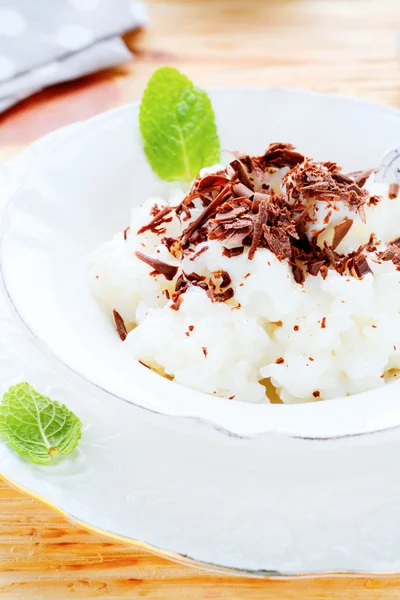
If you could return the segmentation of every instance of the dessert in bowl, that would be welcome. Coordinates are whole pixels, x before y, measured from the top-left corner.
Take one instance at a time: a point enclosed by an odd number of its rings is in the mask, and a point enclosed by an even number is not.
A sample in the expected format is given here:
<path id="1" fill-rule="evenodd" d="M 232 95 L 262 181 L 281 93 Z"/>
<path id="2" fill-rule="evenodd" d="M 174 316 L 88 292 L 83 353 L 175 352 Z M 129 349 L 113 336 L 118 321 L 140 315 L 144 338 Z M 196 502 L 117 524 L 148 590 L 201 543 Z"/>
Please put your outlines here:
<path id="1" fill-rule="evenodd" d="M 17 460 L 0 445 L 2 473 L 81 520 L 103 530 L 216 565 L 286 574 L 332 571 L 398 571 L 400 485 L 395 460 L 400 444 L 398 383 L 383 381 L 396 374 L 397 230 L 395 189 L 360 170 L 377 169 L 384 153 L 400 139 L 400 116 L 397 110 L 349 99 L 290 90 L 225 88 L 209 91 L 222 147 L 252 157 L 263 157 L 270 144 L 294 144 L 277 149 L 299 161 L 296 165 L 267 167 L 278 174 L 272 199 L 270 182 L 253 194 L 226 197 L 231 203 L 201 222 L 208 240 L 194 240 L 175 257 L 162 238 L 180 238 L 221 191 L 212 188 L 204 206 L 187 206 L 190 215 L 186 221 L 177 206 L 209 176 L 222 189 L 242 184 L 253 192 L 251 182 L 235 181 L 234 157 L 228 154 L 216 173 L 196 173 L 194 183 L 164 182 L 154 174 L 145 155 L 137 123 L 139 105 L 126 106 L 58 132 L 32 146 L 4 171 L 8 204 L 3 220 L 1 270 L 8 297 L 42 359 L 42 376 L 34 381 L 46 394 L 53 385 L 59 398 L 78 414 L 83 424 L 79 461 L 68 459 L 46 471 Z M 310 252 L 297 255 L 300 222 L 306 224 L 305 236 L 314 244 L 310 230 L 320 228 L 303 214 L 289 247 L 273 243 L 280 225 L 267 215 L 257 244 L 251 245 L 260 206 L 273 211 L 305 165 L 304 157 L 312 157 L 306 164 L 323 172 L 323 185 L 329 175 L 340 189 L 352 192 L 363 202 L 341 199 L 343 212 L 334 209 Z M 240 241 L 209 239 L 219 224 L 237 224 L 239 208 L 249 231 Z M 331 359 L 332 380 L 327 382 L 320 360 L 331 353 L 338 330 L 349 327 L 338 347 L 347 352 L 346 360 Z M 224 378 L 215 362 L 214 380 L 206 369 L 213 365 L 213 347 L 223 341 L 219 356 L 229 353 L 229 372 Z M 305 348 L 312 359 L 285 380 L 279 375 L 299 363 Z M 185 347 L 189 365 L 177 366 L 177 346 Z M 172 266 L 173 279 L 164 276 L 154 259 Z M 363 362 L 351 358 L 351 351 L 364 357 Z M 313 363 L 324 373 L 320 380 Z M 309 368 L 314 378 L 302 377 Z M 346 368 L 352 377 L 340 378 Z"/>
<path id="2" fill-rule="evenodd" d="M 337 398 L 383 386 L 388 379 L 396 378 L 400 363 L 400 248 L 400 203 L 397 184 L 376 183 L 373 169 L 346 175 L 335 162 L 314 162 L 287 144 L 272 143 L 260 158 L 240 154 L 225 168 L 219 164 L 202 170 L 187 193 L 174 189 L 169 198 L 151 198 L 133 210 L 129 226 L 104 245 L 91 257 L 90 286 L 116 324 L 120 336 L 133 358 L 189 387 L 210 394 L 247 402 L 281 401 L 291 403 Z"/>
<path id="3" fill-rule="evenodd" d="M 273 250 L 273 234 L 283 229 L 266 216 L 259 242 L 251 248 L 257 214 L 250 191 L 231 193 L 243 203 L 245 226 L 233 238 L 226 234 L 241 221 L 239 216 L 227 224 L 221 239 L 215 233 L 218 219 L 229 209 L 229 198 L 201 224 L 207 240 L 187 240 L 187 253 L 180 256 L 176 241 L 206 208 L 188 200 L 187 216 L 175 207 L 207 181 L 207 174 L 191 184 L 162 181 L 153 173 L 144 153 L 137 124 L 138 107 L 126 107 L 89 121 L 75 131 L 71 129 L 38 160 L 8 206 L 8 226 L 2 244 L 2 271 L 9 296 L 29 329 L 69 368 L 109 393 L 160 413 L 205 419 L 243 436 L 276 430 L 309 437 L 334 436 L 392 427 L 397 395 L 397 383 L 383 384 L 397 371 L 400 344 L 396 344 L 398 270 L 395 263 L 399 198 L 390 199 L 389 183 L 377 184 L 372 171 L 399 136 L 397 111 L 342 98 L 291 91 L 238 88 L 210 91 L 222 147 L 253 157 L 264 157 L 263 181 L 246 182 L 265 203 L 272 191 L 291 218 L 290 256 Z M 329 177 L 344 198 L 312 196 L 306 219 L 302 200 L 287 200 L 290 194 L 294 199 L 308 168 L 310 177 L 322 176 L 322 195 Z M 240 182 L 233 166 L 217 168 L 228 181 L 204 190 L 202 204 Z M 129 330 L 141 320 L 122 344 L 110 315 L 115 310 Z M 149 255 L 171 265 L 175 275 L 169 280 L 147 262 Z M 278 155 L 268 165 L 268 146 L 278 140 L 290 141 L 297 149 L 278 145 Z M 307 255 L 296 237 L 305 223 L 304 239 L 316 241 Z M 157 228 L 157 210 L 172 209 Z M 212 273 L 224 271 L 232 282 L 226 285 Z M 171 381 L 146 368 L 146 364 L 175 380 Z M 241 164 L 240 159 L 227 155 L 227 164 Z M 241 255 L 229 256 L 232 249 L 240 247 Z M 195 272 L 203 281 L 187 281 Z M 291 405 L 269 404 L 271 398 Z M 115 234 L 113 241 L 92 252 Z M 245 119 L 240 118 L 243 106 L 247 106 Z M 275 119 L 262 119 L 264 111 Z M 202 323 L 192 320 L 200 312 Z M 314 402 L 334 398 L 334 402 Z M 312 401 L 301 406 L 291 404 Z"/>

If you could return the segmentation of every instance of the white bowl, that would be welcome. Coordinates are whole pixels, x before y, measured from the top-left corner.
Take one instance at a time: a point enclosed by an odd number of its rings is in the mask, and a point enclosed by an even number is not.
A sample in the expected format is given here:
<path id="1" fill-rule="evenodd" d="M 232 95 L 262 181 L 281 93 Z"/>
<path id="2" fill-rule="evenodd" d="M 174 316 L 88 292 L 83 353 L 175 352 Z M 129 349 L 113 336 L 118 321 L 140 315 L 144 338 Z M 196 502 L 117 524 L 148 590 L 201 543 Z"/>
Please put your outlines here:
<path id="1" fill-rule="evenodd" d="M 6 361 L 4 384 L 25 378 L 45 392 L 52 390 L 79 414 L 87 428 L 77 458 L 72 457 L 49 469 L 29 466 L 4 447 L 0 447 L 1 471 L 7 476 L 82 520 L 100 529 L 147 542 L 202 561 L 235 568 L 290 573 L 342 570 L 389 571 L 400 569 L 400 484 L 393 456 L 400 449 L 400 409 L 398 383 L 348 398 L 296 406 L 242 404 L 201 394 L 164 379 L 133 362 L 88 290 L 86 268 L 88 253 L 127 225 L 132 204 L 138 204 L 165 186 L 152 173 L 143 154 L 138 132 L 138 104 L 123 107 L 56 132 L 33 145 L 3 170 L 4 196 L 10 199 L 2 219 L 1 266 L 5 292 L 23 325 L 17 326 L 11 313 L 5 318 L 2 356 Z M 400 140 L 400 111 L 347 98 L 280 89 L 225 88 L 210 91 L 223 147 L 260 154 L 271 140 L 293 142 L 301 151 L 322 160 L 334 160 L 350 171 L 377 165 L 386 149 Z M 19 340 L 11 361 L 12 342 L 5 330 L 13 331 Z M 34 342 L 34 358 L 26 359 L 28 339 Z"/>
<path id="2" fill-rule="evenodd" d="M 89 291 L 87 281 L 87 259 L 90 252 L 128 224 L 132 205 L 141 203 L 150 195 L 158 193 L 165 185 L 153 175 L 144 156 L 138 131 L 138 105 L 124 107 L 107 113 L 69 131 L 38 155 L 27 177 L 8 207 L 8 227 L 1 246 L 1 267 L 7 290 L 19 314 L 29 328 L 64 364 L 100 388 L 116 396 L 160 413 L 200 418 L 240 435 L 250 436 L 271 431 L 306 437 L 338 436 L 387 428 L 400 423 L 400 408 L 397 385 L 329 402 L 295 406 L 241 404 L 199 393 L 159 377 L 132 359 L 115 334 L 114 326 L 107 320 Z M 303 152 L 322 160 L 337 160 L 345 169 L 353 170 L 377 166 L 385 150 L 400 139 L 400 120 L 398 111 L 348 99 L 277 89 L 237 89 L 226 88 L 211 91 L 222 147 L 260 154 L 270 141 L 292 142 Z"/>

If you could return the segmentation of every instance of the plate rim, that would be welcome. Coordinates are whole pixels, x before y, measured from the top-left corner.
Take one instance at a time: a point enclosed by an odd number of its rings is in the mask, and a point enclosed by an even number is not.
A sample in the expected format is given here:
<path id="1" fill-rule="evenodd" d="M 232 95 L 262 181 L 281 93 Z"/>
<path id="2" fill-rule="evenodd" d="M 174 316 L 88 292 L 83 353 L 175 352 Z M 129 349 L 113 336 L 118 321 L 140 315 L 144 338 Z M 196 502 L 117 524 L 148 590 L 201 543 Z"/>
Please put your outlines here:
<path id="1" fill-rule="evenodd" d="M 236 567 L 230 567 L 209 562 L 198 560 L 186 555 L 177 552 L 152 545 L 145 541 L 124 536 L 92 525 L 75 517 L 43 496 L 18 483 L 0 470 L 0 476 L 9 486 L 43 504 L 73 524 L 92 534 L 101 536 L 112 541 L 125 544 L 130 547 L 137 548 L 175 563 L 192 568 L 198 568 L 203 572 L 207 572 L 213 575 L 233 576 L 257 580 L 286 581 L 315 578 L 324 579 L 332 577 L 339 578 L 354 578 L 400 576 L 400 571 L 355 571 L 333 570 L 298 573 L 286 573 L 274 570 L 254 570 Z"/>

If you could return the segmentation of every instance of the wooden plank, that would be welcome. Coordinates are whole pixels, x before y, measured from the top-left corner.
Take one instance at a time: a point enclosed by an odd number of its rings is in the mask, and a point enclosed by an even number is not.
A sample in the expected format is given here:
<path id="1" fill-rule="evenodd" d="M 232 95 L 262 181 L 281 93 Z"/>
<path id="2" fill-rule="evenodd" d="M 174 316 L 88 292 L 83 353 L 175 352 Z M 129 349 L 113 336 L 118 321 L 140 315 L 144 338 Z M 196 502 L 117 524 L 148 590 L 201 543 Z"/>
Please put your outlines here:
<path id="1" fill-rule="evenodd" d="M 24 102 L 0 117 L 0 161 L 11 157 L 16 151 L 38 137 L 58 127 L 139 98 L 152 71 L 163 64 L 170 64 L 181 69 L 201 85 L 283 85 L 351 95 L 400 107 L 400 84 L 398 42 L 400 23 L 400 3 L 395 0 L 194 0 L 149 0 L 151 24 L 147 31 L 128 34 L 125 40 L 136 55 L 136 60 L 124 66 L 51 88 Z M 47 507 L 15 490 L 0 479 L 0 599 L 51 600 L 104 598 L 111 599 L 144 597 L 175 600 L 224 599 L 256 599 L 355 600 L 399 598 L 400 577 L 368 578 L 335 578 L 286 581 L 265 581 L 225 575 L 217 575 L 174 563 L 130 546 L 107 540 L 77 527 Z"/>

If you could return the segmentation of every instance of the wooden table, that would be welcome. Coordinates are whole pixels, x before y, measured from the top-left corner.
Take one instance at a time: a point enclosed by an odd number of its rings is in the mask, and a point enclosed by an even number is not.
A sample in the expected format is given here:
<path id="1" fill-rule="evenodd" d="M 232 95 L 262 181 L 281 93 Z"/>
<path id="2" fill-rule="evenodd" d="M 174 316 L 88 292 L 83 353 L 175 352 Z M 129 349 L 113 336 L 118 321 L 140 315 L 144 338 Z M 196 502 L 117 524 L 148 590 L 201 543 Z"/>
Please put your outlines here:
<path id="1" fill-rule="evenodd" d="M 139 98 L 149 76 L 156 67 L 166 64 L 176 66 L 201 85 L 286 85 L 347 94 L 400 107 L 399 39 L 400 21 L 400 1 L 394 0 L 150 0 L 149 5 L 151 23 L 148 30 L 127 35 L 126 41 L 137 57 L 131 64 L 46 90 L 0 117 L 0 159 L 5 159 L 36 138 L 57 127 Z M 208 574 L 99 537 L 76 527 L 44 505 L 16 491 L 0 480 L 0 599 L 49 600 L 104 598 L 111 599 L 144 597 L 176 600 L 195 599 L 302 599 L 380 600 L 400 597 L 400 578 L 333 578 L 277 582 Z"/>

